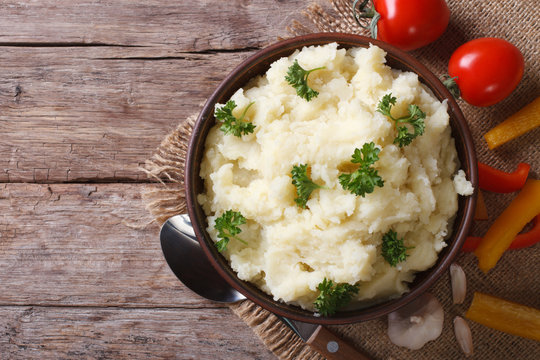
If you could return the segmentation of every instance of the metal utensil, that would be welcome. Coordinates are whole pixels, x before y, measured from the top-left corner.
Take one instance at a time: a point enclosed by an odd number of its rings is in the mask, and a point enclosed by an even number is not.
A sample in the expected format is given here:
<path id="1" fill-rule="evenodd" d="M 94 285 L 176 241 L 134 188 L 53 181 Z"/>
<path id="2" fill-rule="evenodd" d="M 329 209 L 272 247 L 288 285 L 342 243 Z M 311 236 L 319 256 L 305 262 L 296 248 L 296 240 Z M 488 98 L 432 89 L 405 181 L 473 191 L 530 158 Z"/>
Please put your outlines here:
<path id="1" fill-rule="evenodd" d="M 217 272 L 206 257 L 196 238 L 188 215 L 184 214 L 171 217 L 163 225 L 160 232 L 160 240 L 163 253 L 166 260 L 169 266 L 178 279 L 194 292 L 203 297 L 217 302 L 230 303 L 246 299 L 243 295 L 230 286 Z"/>
<path id="2" fill-rule="evenodd" d="M 217 272 L 206 257 L 196 238 L 188 214 L 172 216 L 163 225 L 160 232 L 160 240 L 163 253 L 168 265 L 181 282 L 200 296 L 217 302 L 230 303 L 246 299 L 243 295 L 230 286 Z M 343 359 L 368 360 L 370 359 L 326 328 L 320 325 L 301 322 L 276 315 L 304 341 L 328 359 L 334 360 Z"/>

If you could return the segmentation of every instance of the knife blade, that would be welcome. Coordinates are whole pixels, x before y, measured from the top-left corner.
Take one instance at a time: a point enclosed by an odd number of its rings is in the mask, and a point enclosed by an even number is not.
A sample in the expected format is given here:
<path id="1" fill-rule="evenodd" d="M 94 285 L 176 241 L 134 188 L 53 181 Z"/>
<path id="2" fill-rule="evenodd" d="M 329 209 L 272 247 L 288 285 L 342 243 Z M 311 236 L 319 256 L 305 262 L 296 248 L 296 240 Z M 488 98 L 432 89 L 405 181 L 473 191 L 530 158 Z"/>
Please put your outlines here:
<path id="1" fill-rule="evenodd" d="M 277 315 L 277 317 L 296 333 L 305 343 L 309 345 L 329 360 L 371 360 L 371 359 L 340 337 L 327 328 L 322 325 L 302 322 Z"/>

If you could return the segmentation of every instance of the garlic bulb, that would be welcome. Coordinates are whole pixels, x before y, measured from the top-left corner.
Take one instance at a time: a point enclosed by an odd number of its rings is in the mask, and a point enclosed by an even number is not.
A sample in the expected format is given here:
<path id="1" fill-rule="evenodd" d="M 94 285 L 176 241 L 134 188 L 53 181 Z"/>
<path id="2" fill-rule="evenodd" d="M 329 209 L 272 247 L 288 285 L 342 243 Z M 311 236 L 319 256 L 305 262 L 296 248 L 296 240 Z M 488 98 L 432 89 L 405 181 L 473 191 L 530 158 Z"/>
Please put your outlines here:
<path id="1" fill-rule="evenodd" d="M 415 300 L 394 312 L 388 314 L 388 328 L 387 332 L 391 342 L 399 346 L 402 346 L 414 350 L 420 349 L 426 343 L 439 337 L 442 331 L 443 326 L 444 314 L 442 307 L 438 300 L 432 294 L 424 293 Z"/>

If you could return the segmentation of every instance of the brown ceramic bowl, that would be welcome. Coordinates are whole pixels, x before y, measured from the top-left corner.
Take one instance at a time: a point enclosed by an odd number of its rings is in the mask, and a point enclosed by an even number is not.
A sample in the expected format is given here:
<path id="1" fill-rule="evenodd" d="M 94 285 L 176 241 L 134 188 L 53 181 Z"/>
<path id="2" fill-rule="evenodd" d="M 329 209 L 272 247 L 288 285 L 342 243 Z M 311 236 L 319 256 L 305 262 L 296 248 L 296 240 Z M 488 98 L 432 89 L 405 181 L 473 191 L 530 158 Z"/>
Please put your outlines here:
<path id="1" fill-rule="evenodd" d="M 188 211 L 197 237 L 205 253 L 219 273 L 235 288 L 249 299 L 266 309 L 279 315 L 302 321 L 323 324 L 342 324 L 368 320 L 384 315 L 395 310 L 411 301 L 430 287 L 447 269 L 461 249 L 473 219 L 476 200 L 476 195 L 465 197 L 459 196 L 459 207 L 451 236 L 447 241 L 448 246 L 442 250 L 435 265 L 431 268 L 416 275 L 414 282 L 410 284 L 410 291 L 399 298 L 387 301 L 361 309 L 340 312 L 330 317 L 316 317 L 313 313 L 297 307 L 277 302 L 253 285 L 239 279 L 226 260 L 217 250 L 206 231 L 207 223 L 206 216 L 197 201 L 197 195 L 203 192 L 203 180 L 199 177 L 200 163 L 205 149 L 205 139 L 210 129 L 215 123 L 213 112 L 216 103 L 225 103 L 237 89 L 244 86 L 251 78 L 266 72 L 272 62 L 282 57 L 288 56 L 296 50 L 306 46 L 337 42 L 342 48 L 367 47 L 372 43 L 387 51 L 387 64 L 393 68 L 417 73 L 421 81 L 429 88 L 439 100 L 447 100 L 451 127 L 461 165 L 476 190 L 477 186 L 477 169 L 474 145 L 468 126 L 462 113 L 453 97 L 437 77 L 410 55 L 394 47 L 383 42 L 357 35 L 333 33 L 323 33 L 303 36 L 279 42 L 258 52 L 237 66 L 222 82 L 207 101 L 195 124 L 189 144 L 185 173 L 186 195 Z"/>

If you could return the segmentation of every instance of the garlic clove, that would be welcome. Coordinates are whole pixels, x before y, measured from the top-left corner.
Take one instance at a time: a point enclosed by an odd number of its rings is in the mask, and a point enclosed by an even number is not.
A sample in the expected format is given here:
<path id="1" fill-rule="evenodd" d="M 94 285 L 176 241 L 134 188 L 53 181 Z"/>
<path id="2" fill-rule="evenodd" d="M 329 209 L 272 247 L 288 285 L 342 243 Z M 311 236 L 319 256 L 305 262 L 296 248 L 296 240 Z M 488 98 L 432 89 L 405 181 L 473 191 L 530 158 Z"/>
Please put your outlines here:
<path id="1" fill-rule="evenodd" d="M 450 274 L 452 290 L 453 304 L 461 304 L 465 300 L 466 292 L 466 276 L 461 266 L 453 262 L 450 267 Z"/>
<path id="2" fill-rule="evenodd" d="M 414 350 L 420 349 L 426 343 L 439 337 L 442 331 L 443 326 L 444 314 L 442 307 L 438 300 L 432 295 L 428 293 L 424 293 L 415 300 L 394 312 L 388 314 L 388 328 L 387 333 L 391 342 L 399 346 L 402 346 Z"/>
<path id="3" fill-rule="evenodd" d="M 473 347 L 472 336 L 471 331 L 466 321 L 462 317 L 456 316 L 453 321 L 454 325 L 454 330 L 457 341 L 461 349 L 467 357 L 473 355 Z"/>

